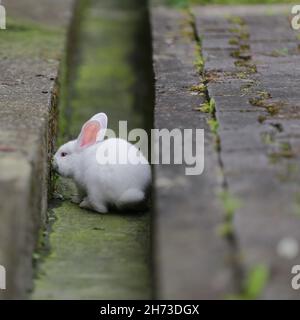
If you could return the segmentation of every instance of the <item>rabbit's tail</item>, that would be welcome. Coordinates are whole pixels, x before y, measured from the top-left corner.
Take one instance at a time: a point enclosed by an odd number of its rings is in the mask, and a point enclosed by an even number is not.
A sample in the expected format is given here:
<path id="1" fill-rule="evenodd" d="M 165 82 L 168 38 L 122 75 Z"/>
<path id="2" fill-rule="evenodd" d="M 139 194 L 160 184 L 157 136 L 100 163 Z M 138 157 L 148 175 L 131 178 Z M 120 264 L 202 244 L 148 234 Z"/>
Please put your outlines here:
<path id="1" fill-rule="evenodd" d="M 145 198 L 145 194 L 143 191 L 136 189 L 130 189 L 125 192 L 122 195 L 117 202 L 117 206 L 120 207 L 131 205 L 142 202 Z"/>

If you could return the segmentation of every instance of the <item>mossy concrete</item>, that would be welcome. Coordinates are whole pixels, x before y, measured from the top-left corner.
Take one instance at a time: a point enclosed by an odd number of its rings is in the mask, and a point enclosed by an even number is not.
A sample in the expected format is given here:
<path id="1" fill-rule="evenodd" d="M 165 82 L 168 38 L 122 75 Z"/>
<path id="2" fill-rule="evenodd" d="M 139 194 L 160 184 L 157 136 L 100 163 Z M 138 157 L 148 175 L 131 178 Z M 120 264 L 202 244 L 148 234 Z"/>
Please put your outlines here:
<path id="1" fill-rule="evenodd" d="M 25 0 L 21 3 L 17 0 L 11 0 L 7 6 L 8 21 L 6 30 L 1 30 L 0 37 L 0 187 L 0 263 L 6 267 L 7 273 L 7 290 L 0 293 L 1 298 L 25 298 L 28 290 L 32 287 L 32 257 L 41 223 L 46 216 L 49 155 L 53 148 L 53 140 L 49 138 L 55 136 L 56 128 L 55 124 L 57 100 L 57 86 L 56 82 L 60 57 L 63 51 L 66 28 L 56 26 L 68 25 L 68 19 L 53 16 L 44 9 L 53 2 L 46 0 L 42 4 Z M 41 20 L 37 21 L 21 10 L 21 5 L 27 5 L 27 12 L 38 12 Z M 70 15 L 72 0 L 61 3 L 61 8 Z M 42 18 L 46 16 L 53 20 L 45 25 Z"/>
<path id="2" fill-rule="evenodd" d="M 38 264 L 36 281 L 32 299 L 146 299 L 151 297 L 150 254 L 150 213 L 113 212 L 103 215 L 82 209 L 69 202 L 70 194 L 74 193 L 69 181 L 58 179 L 56 192 L 64 195 L 64 201 L 56 203 L 48 215 L 55 218 L 50 234 L 45 234 L 49 248 L 48 253 L 44 255 L 43 245 L 39 253 L 42 257 Z M 143 22 L 144 13 L 140 11 L 142 5 L 132 6 L 137 1 L 126 1 L 127 4 L 114 1 L 90 1 L 82 4 L 80 28 L 77 38 L 78 43 L 74 46 L 66 64 L 64 96 L 60 106 L 60 142 L 77 137 L 84 122 L 97 112 L 107 112 L 109 119 L 109 127 L 117 130 L 118 120 L 128 120 L 130 128 L 145 126 L 145 114 L 151 109 L 150 100 L 137 108 L 136 86 L 139 80 L 135 65 L 131 59 L 138 47 L 142 53 L 143 45 L 136 43 L 136 35 Z"/>
<path id="3" fill-rule="evenodd" d="M 21 0 L 23 1 L 15 0 L 6 0 L 1 3 L 5 6 L 8 18 L 12 16 L 18 19 L 25 19 L 28 21 L 33 21 L 38 23 L 42 25 L 51 26 L 55 26 L 66 27 L 72 15 L 72 10 L 70 10 L 74 2 L 73 0 L 46 0 L 38 1 L 38 6 L 36 0 Z"/>
<path id="4" fill-rule="evenodd" d="M 31 58 L 38 58 L 46 60 L 59 60 L 62 56 L 62 50 L 64 46 L 64 37 L 66 29 L 61 27 L 45 25 L 24 19 L 12 17 L 7 18 L 7 29 L 3 32 L 1 32 L 1 53 L 0 51 L 1 58 L 7 59 L 18 58 L 22 59 Z"/>
<path id="5" fill-rule="evenodd" d="M 41 265 L 36 283 L 36 289 L 32 298 L 45 299 L 122 299 L 149 298 L 149 243 L 148 239 L 149 233 L 148 215 L 142 214 L 126 214 L 122 215 L 113 213 L 101 215 L 83 210 L 68 201 L 64 201 L 56 208 L 52 209 L 56 219 L 50 237 L 50 252 Z"/>

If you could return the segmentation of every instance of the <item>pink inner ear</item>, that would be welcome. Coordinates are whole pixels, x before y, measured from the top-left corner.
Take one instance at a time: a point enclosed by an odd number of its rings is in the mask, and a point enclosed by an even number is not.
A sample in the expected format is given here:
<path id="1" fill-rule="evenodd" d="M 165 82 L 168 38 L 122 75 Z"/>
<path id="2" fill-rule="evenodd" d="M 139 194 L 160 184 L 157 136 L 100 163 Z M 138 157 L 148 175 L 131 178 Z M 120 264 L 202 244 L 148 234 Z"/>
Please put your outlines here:
<path id="1" fill-rule="evenodd" d="M 97 135 L 101 128 L 99 123 L 95 121 L 93 121 L 86 124 L 83 129 L 82 136 L 80 144 L 80 147 L 84 147 L 88 145 L 92 145 L 92 144 L 96 143 Z"/>

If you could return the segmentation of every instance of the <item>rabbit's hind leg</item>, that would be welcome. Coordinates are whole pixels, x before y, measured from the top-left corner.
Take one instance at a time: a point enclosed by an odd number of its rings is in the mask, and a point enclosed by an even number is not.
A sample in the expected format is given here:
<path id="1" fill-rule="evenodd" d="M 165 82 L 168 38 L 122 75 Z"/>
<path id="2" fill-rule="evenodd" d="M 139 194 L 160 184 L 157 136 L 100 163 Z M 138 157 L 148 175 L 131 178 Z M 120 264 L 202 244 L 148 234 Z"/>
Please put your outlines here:
<path id="1" fill-rule="evenodd" d="M 90 209 L 95 211 L 99 213 L 107 213 L 108 211 L 107 205 L 106 202 L 101 195 L 101 191 L 100 193 L 98 190 L 91 188 L 87 190 L 87 192 L 88 196 L 85 198 L 82 204 L 85 208 L 85 205 L 87 209 Z"/>
<path id="2" fill-rule="evenodd" d="M 108 211 L 107 207 L 102 203 L 98 201 L 94 202 L 91 202 L 89 198 L 87 196 L 80 204 L 79 206 L 84 209 L 92 210 L 101 213 L 107 213 Z"/>
<path id="3" fill-rule="evenodd" d="M 108 211 L 107 206 L 105 204 L 98 202 L 94 203 L 93 202 L 93 206 L 92 204 L 94 210 L 99 213 L 107 213 Z"/>

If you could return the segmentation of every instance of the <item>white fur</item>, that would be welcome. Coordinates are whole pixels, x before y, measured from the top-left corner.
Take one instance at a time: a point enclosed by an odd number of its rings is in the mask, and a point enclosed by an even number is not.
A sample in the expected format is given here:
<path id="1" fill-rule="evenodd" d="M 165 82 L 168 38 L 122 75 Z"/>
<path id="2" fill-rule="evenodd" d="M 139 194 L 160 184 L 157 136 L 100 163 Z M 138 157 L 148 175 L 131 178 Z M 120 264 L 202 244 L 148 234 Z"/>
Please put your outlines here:
<path id="1" fill-rule="evenodd" d="M 53 166 L 63 176 L 74 179 L 80 192 L 80 199 L 77 200 L 82 208 L 88 208 L 101 213 L 107 212 L 107 207 L 110 203 L 120 208 L 142 202 L 145 198 L 145 192 L 151 181 L 151 172 L 150 165 L 144 157 L 145 164 L 132 164 L 137 156 L 139 152 L 133 145 L 124 140 L 115 138 L 104 140 L 82 149 L 78 147 L 78 140 L 74 140 L 67 143 L 59 148 L 54 157 Z M 101 143 L 101 147 L 112 148 L 118 148 L 119 152 L 123 153 L 130 148 L 134 147 L 138 153 L 129 153 L 127 164 L 99 164 L 96 159 L 96 152 Z M 63 152 L 68 154 L 62 158 Z"/>

